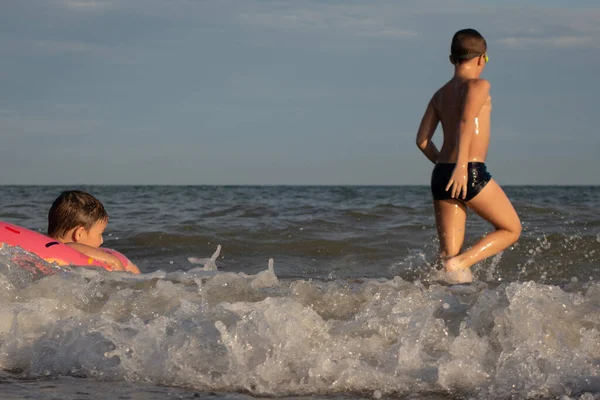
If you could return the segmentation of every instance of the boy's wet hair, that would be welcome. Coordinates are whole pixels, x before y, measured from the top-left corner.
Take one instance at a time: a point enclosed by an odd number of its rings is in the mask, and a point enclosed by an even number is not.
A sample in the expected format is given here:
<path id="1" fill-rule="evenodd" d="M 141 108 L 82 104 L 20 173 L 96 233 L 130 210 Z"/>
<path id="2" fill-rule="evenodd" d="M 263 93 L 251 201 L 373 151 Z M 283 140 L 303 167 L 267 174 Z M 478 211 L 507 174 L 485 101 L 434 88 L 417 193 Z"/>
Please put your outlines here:
<path id="1" fill-rule="evenodd" d="M 463 62 L 484 54 L 487 52 L 487 45 L 486 41 L 480 33 L 474 29 L 464 29 L 455 33 L 452 40 L 451 49 L 451 54 L 452 60 L 456 66 L 457 65 Z"/>
<path id="2" fill-rule="evenodd" d="M 69 230 L 83 226 L 87 230 L 91 229 L 94 224 L 100 221 L 108 220 L 108 216 L 102 203 L 93 196 L 85 192 L 77 190 L 65 191 L 53 202 L 48 214 L 48 236 L 55 238 L 62 238 Z"/>

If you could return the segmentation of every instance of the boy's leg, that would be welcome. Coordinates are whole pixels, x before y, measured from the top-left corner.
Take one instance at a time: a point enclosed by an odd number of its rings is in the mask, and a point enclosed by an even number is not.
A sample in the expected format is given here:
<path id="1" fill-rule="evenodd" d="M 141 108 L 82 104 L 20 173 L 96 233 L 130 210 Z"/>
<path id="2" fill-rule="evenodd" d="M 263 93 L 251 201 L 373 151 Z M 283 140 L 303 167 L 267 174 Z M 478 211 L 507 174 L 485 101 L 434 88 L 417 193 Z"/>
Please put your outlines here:
<path id="1" fill-rule="evenodd" d="M 481 192 L 468 202 L 468 206 L 476 213 L 494 226 L 495 230 L 482 238 L 468 250 L 449 260 L 446 264 L 447 271 L 455 271 L 468 268 L 474 264 L 505 249 L 516 241 L 519 237 L 522 229 L 520 220 L 515 210 L 510 201 L 500 186 L 492 179 L 484 188 Z"/>
<path id="2" fill-rule="evenodd" d="M 464 241 L 466 220 L 466 207 L 463 202 L 456 200 L 434 200 L 434 205 L 438 235 L 440 243 L 440 257 L 444 262 L 460 253 Z M 467 269 L 458 271 L 444 271 L 440 274 L 439 278 L 450 283 L 458 283 L 471 282 L 473 279 L 471 271 Z"/>
<path id="3" fill-rule="evenodd" d="M 445 259 L 459 254 L 463 244 L 465 235 L 466 213 L 466 207 L 464 203 L 456 200 L 434 200 L 434 206 L 437 231 L 440 244 L 440 257 Z"/>

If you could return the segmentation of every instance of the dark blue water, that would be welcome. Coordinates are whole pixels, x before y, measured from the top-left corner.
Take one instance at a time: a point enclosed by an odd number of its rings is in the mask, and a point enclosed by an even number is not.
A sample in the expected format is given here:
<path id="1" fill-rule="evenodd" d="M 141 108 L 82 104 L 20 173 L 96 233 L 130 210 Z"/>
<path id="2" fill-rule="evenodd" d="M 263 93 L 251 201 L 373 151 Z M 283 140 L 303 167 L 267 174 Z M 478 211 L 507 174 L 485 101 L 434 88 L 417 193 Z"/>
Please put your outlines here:
<path id="1" fill-rule="evenodd" d="M 521 239 L 505 252 L 474 266 L 475 284 L 452 286 L 436 283 L 433 263 L 438 245 L 429 190 L 425 187 L 205 187 L 149 186 L 47 187 L 0 187 L 0 220 L 45 232 L 48 207 L 63 189 L 85 189 L 103 202 L 110 216 L 104 245 L 125 253 L 145 273 L 140 277 L 79 268 L 41 279 L 29 276 L 12 261 L 18 249 L 0 249 L 0 366 L 5 372 L 0 378 L 0 391 L 17 398 L 95 398 L 100 393 L 112 398 L 137 399 L 210 397 L 283 396 L 521 398 L 597 396 L 600 391 L 600 187 L 505 187 L 524 225 Z M 467 226 L 466 247 L 492 228 L 470 213 Z"/>

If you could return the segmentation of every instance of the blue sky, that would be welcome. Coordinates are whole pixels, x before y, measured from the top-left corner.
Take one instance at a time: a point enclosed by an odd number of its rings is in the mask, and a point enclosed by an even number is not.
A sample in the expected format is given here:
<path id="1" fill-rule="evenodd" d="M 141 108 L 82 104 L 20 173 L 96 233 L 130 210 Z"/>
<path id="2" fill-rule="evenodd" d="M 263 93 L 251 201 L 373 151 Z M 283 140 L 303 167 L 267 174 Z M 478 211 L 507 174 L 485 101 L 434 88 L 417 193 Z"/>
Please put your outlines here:
<path id="1" fill-rule="evenodd" d="M 447 60 L 451 37 L 456 30 L 468 27 L 478 29 L 487 39 L 491 61 L 483 75 L 492 83 L 492 139 L 487 161 L 492 175 L 502 184 L 600 184 L 600 167 L 597 154 L 600 144 L 596 119 L 600 86 L 600 6 L 597 1 L 498 1 L 428 0 L 401 1 L 133 0 L 3 0 L 0 16 L 0 184 L 428 184 L 432 166 L 413 144 L 422 113 L 433 91 L 451 77 L 452 67 Z M 439 144 L 440 130 L 433 139 Z"/>

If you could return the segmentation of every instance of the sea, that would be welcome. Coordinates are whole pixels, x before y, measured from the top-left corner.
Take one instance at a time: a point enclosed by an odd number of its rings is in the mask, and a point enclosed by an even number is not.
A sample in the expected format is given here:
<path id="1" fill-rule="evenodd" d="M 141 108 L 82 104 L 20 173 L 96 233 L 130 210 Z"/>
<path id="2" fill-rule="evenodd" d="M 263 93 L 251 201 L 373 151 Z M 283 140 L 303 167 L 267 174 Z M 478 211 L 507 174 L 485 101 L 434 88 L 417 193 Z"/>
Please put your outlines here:
<path id="1" fill-rule="evenodd" d="M 37 275 L 14 261 L 28 255 L 21 248 L 4 246 L 0 251 L 0 399 L 58 399 L 62 400 L 255 399 L 600 399 L 600 186 L 508 186 L 504 188 L 522 220 L 523 232 L 517 244 L 473 267 L 473 283 L 452 285 L 439 279 L 436 260 L 438 245 L 430 191 L 422 186 L 0 186 L 0 220 L 45 233 L 49 206 L 64 189 L 83 189 L 102 201 L 110 217 L 103 246 L 120 251 L 140 267 L 141 275 L 79 267 L 56 267 L 54 276 Z M 466 228 L 465 248 L 493 228 L 470 211 Z"/>

